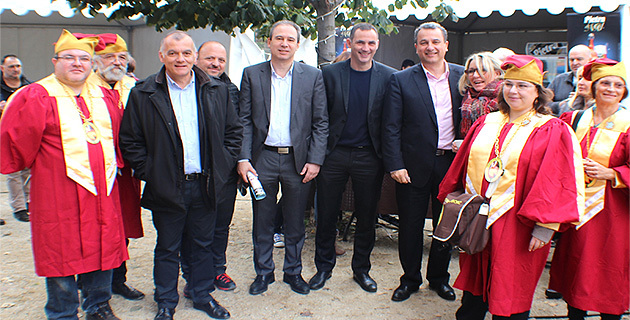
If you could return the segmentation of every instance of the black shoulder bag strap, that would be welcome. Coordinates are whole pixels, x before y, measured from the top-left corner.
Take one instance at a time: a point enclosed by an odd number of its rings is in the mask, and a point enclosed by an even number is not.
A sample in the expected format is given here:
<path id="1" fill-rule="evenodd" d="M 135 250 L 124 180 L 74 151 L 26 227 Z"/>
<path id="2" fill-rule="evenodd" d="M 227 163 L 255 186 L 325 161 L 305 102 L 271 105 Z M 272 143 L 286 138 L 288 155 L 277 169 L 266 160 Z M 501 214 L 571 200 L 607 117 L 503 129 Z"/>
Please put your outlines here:
<path id="1" fill-rule="evenodd" d="M 579 121 L 581 118 L 585 110 L 579 110 L 574 118 L 571 126 L 574 132 L 578 129 L 577 128 Z"/>

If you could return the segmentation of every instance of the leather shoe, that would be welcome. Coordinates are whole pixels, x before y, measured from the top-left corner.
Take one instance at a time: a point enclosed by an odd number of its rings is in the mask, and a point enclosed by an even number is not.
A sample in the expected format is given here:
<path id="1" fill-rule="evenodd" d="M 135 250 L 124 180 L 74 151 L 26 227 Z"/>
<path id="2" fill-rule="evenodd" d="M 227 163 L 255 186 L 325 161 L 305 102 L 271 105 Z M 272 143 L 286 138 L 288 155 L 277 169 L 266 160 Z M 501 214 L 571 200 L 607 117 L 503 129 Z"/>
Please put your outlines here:
<path id="1" fill-rule="evenodd" d="M 440 283 L 441 284 L 433 285 L 434 284 L 429 284 L 429 288 L 434 291 L 436 291 L 438 295 L 442 298 L 446 300 L 452 301 L 456 299 L 456 296 L 452 287 L 448 284 Z"/>
<path id="2" fill-rule="evenodd" d="M 114 315 L 112 310 L 108 302 L 106 302 L 97 306 L 97 308 L 95 312 L 91 313 L 86 316 L 86 320 L 120 320 L 120 318 L 119 318 Z"/>
<path id="3" fill-rule="evenodd" d="M 324 271 L 318 271 L 309 281 L 309 285 L 310 289 L 315 290 L 321 289 L 325 284 L 326 280 L 330 279 L 333 273 Z"/>
<path id="4" fill-rule="evenodd" d="M 284 282 L 290 285 L 291 289 L 295 292 L 301 294 L 307 294 L 311 291 L 310 290 L 309 286 L 302 277 L 301 274 L 291 275 L 285 273 L 283 277 L 283 282 Z"/>
<path id="5" fill-rule="evenodd" d="M 203 311 L 211 317 L 217 319 L 226 319 L 230 318 L 230 313 L 223 307 L 213 298 L 207 303 L 193 303 L 193 308 Z"/>
<path id="6" fill-rule="evenodd" d="M 30 217 L 28 211 L 26 210 L 20 210 L 13 213 L 14 217 L 19 221 L 24 222 L 28 222 L 30 221 Z"/>
<path id="7" fill-rule="evenodd" d="M 158 312 L 155 317 L 154 320 L 172 320 L 174 315 L 175 311 L 174 309 L 166 308 L 159 308 Z"/>
<path id="8" fill-rule="evenodd" d="M 396 288 L 392 296 L 391 300 L 396 301 L 403 301 L 408 299 L 412 293 L 414 293 L 418 291 L 418 287 L 412 287 L 408 285 L 402 284 L 397 288 Z"/>
<path id="9" fill-rule="evenodd" d="M 546 289 L 545 294 L 546 298 L 549 299 L 562 299 L 562 294 L 554 290 L 550 289 Z"/>
<path id="10" fill-rule="evenodd" d="M 132 287 L 127 285 L 124 283 L 120 283 L 118 284 L 112 284 L 112 293 L 120 295 L 125 298 L 129 300 L 140 300 L 144 298 L 146 296 L 142 292 Z"/>
<path id="11" fill-rule="evenodd" d="M 354 273 L 353 276 L 354 281 L 358 283 L 361 287 L 364 290 L 368 292 L 376 292 L 377 290 L 377 285 L 375 281 L 370 277 L 368 273 Z"/>
<path id="12" fill-rule="evenodd" d="M 257 295 L 267 291 L 268 287 L 268 285 L 274 282 L 275 278 L 274 273 L 269 273 L 271 274 L 263 275 L 257 275 L 253 283 L 250 285 L 249 289 L 249 293 L 252 295 Z"/>

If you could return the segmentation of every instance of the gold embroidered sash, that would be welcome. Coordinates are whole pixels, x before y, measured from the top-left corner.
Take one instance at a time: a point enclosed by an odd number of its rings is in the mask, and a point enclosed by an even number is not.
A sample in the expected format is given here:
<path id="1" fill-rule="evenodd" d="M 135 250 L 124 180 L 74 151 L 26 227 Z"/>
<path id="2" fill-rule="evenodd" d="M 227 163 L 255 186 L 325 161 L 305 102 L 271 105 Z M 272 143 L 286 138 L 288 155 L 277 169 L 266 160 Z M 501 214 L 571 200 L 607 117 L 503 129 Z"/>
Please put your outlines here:
<path id="1" fill-rule="evenodd" d="M 510 143 L 506 146 L 501 159 L 504 164 L 504 173 L 499 180 L 489 184 L 485 197 L 490 199 L 488 217 L 486 228 L 490 227 L 495 221 L 514 206 L 515 188 L 516 175 L 518 168 L 519 157 L 529 137 L 534 130 L 553 118 L 552 116 L 535 114 L 531 119 L 531 123 L 522 126 L 517 132 L 518 126 L 512 125 L 504 140 L 515 134 Z M 487 115 L 484 124 L 472 145 L 468 162 L 466 190 L 471 193 L 476 194 L 481 190 L 484 179 L 484 171 L 492 152 L 495 140 L 502 128 L 506 116 L 499 112 L 494 112 Z M 518 124 L 526 114 L 513 121 Z"/>
<path id="2" fill-rule="evenodd" d="M 71 101 L 77 97 L 68 95 L 53 74 L 37 82 L 45 88 L 50 96 L 55 97 L 58 111 L 62 145 L 66 167 L 67 176 L 93 194 L 98 194 L 90 164 L 88 145 L 81 117 L 76 109 L 75 102 Z M 103 152 L 107 186 L 107 196 L 111 193 L 117 173 L 117 165 L 115 153 L 114 140 L 111 119 L 101 89 L 97 86 L 86 82 L 81 93 L 81 97 L 91 96 L 93 99 L 83 99 L 86 104 L 92 102 L 91 114 L 94 124 L 101 133 L 100 142 Z"/>
<path id="3" fill-rule="evenodd" d="M 608 168 L 611 154 L 619 139 L 630 127 L 630 111 L 622 108 L 615 114 L 612 128 L 606 128 L 606 123 L 603 128 L 597 127 L 595 135 L 591 139 L 591 147 L 588 156 L 590 159 Z M 605 198 L 606 180 L 595 179 L 592 186 L 585 188 L 585 213 L 577 227 L 578 229 L 591 219 L 602 210 L 605 204 Z M 593 119 L 593 108 L 586 109 L 578 123 L 576 134 L 579 142 L 586 138 L 586 134 L 590 131 L 591 124 Z M 573 117 L 578 113 L 574 112 Z"/>

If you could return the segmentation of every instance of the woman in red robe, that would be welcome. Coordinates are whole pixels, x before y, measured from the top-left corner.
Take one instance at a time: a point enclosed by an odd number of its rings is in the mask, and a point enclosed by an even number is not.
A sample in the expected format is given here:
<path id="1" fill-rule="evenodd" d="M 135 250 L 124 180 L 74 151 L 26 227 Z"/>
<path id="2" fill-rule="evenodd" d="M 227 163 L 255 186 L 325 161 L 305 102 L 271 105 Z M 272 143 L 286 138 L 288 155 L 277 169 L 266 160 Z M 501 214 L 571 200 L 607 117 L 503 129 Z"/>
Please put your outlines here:
<path id="1" fill-rule="evenodd" d="M 555 250 L 550 273 L 550 288 L 561 293 L 568 305 L 569 320 L 584 319 L 587 309 L 601 313 L 601 319 L 618 319 L 630 307 L 630 247 L 629 243 L 630 223 L 629 193 L 630 177 L 629 157 L 630 151 L 630 112 L 619 104 L 628 94 L 625 65 L 609 59 L 597 59 L 584 66 L 584 78 L 593 81 L 591 88 L 595 101 L 595 106 L 581 113 L 577 111 L 563 114 L 561 119 L 570 124 L 577 122 L 576 135 L 581 144 L 584 161 L 586 188 L 586 207 L 584 216 L 579 225 L 566 231 L 559 240 Z"/>
<path id="2" fill-rule="evenodd" d="M 530 56 L 514 55 L 507 58 L 502 67 L 505 71 L 504 82 L 498 97 L 499 111 L 485 115 L 473 124 L 440 187 L 439 200 L 443 201 L 449 193 L 463 189 L 467 192 L 483 196 L 489 204 L 483 209 L 489 217 L 486 225 L 492 236 L 483 252 L 471 255 L 460 253 L 460 272 L 454 286 L 464 291 L 461 305 L 456 314 L 457 319 L 484 319 L 488 311 L 493 315 L 493 319 L 527 319 L 538 280 L 543 270 L 550 247 L 549 242 L 554 231 L 559 229 L 561 225 L 579 221 L 583 200 L 583 180 L 579 146 L 569 126 L 550 115 L 545 105 L 551 101 L 551 93 L 542 86 L 542 61 Z"/>

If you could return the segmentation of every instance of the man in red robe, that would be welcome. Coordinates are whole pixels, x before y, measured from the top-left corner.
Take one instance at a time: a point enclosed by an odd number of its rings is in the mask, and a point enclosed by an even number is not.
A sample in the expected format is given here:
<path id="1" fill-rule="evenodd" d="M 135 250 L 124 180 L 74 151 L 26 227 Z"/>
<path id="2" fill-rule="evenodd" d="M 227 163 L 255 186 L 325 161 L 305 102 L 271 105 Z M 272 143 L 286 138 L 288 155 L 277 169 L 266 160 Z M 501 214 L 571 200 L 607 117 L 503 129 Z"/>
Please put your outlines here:
<path id="1" fill-rule="evenodd" d="M 123 38 L 116 34 L 98 34 L 105 46 L 100 50 L 95 51 L 94 61 L 96 66 L 95 71 L 89 76 L 87 81 L 104 88 L 116 90 L 120 99 L 117 110 L 122 118 L 130 91 L 135 85 L 136 80 L 126 74 L 128 63 L 130 59 L 126 43 Z M 140 201 L 141 193 L 140 181 L 132 176 L 132 170 L 128 164 L 124 162 L 124 166 L 119 172 L 117 179 L 124 228 L 127 246 L 130 238 L 143 238 Z M 112 293 L 120 295 L 129 300 L 138 300 L 143 299 L 145 295 L 140 291 L 126 284 L 126 261 L 113 270 L 112 281 Z"/>
<path id="2" fill-rule="evenodd" d="M 0 123 L 0 171 L 5 174 L 31 168 L 31 232 L 36 273 L 46 278 L 48 299 L 45 309 L 48 319 L 76 319 L 79 299 L 75 277 L 79 275 L 82 281 L 82 307 L 86 314 L 86 319 L 117 319 L 110 307 L 112 270 L 128 258 L 125 242 L 116 178 L 117 168 L 123 161 L 117 149 L 118 129 L 121 117 L 117 112 L 118 98 L 116 92 L 85 82 L 92 69 L 92 54 L 99 41 L 98 37 L 86 35 L 73 35 L 65 29 L 55 45 L 54 74 L 17 91 L 9 100 Z"/>

